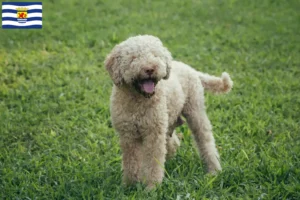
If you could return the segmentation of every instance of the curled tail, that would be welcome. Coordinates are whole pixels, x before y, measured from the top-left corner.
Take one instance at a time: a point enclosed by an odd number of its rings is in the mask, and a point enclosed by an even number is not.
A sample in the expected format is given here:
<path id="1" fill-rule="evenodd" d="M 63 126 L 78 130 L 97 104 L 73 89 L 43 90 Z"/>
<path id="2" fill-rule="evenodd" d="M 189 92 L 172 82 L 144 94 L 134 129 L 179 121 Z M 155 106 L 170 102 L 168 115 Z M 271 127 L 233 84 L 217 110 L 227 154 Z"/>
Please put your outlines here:
<path id="1" fill-rule="evenodd" d="M 228 73 L 224 72 L 222 73 L 221 77 L 218 77 L 207 74 L 206 73 L 198 72 L 203 86 L 205 89 L 210 91 L 216 94 L 227 93 L 231 90 L 233 86 L 233 82 L 230 77 Z"/>

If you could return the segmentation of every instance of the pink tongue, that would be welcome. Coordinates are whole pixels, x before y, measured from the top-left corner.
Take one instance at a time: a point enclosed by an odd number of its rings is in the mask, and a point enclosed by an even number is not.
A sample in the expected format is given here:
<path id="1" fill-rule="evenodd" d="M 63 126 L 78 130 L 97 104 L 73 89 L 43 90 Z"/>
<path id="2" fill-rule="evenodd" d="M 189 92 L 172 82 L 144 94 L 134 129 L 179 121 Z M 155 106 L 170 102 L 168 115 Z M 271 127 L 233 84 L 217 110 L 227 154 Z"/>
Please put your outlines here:
<path id="1" fill-rule="evenodd" d="M 142 83 L 143 90 L 147 93 L 153 93 L 154 91 L 155 85 L 154 87 L 154 82 L 149 80 L 150 81 L 146 81 Z"/>

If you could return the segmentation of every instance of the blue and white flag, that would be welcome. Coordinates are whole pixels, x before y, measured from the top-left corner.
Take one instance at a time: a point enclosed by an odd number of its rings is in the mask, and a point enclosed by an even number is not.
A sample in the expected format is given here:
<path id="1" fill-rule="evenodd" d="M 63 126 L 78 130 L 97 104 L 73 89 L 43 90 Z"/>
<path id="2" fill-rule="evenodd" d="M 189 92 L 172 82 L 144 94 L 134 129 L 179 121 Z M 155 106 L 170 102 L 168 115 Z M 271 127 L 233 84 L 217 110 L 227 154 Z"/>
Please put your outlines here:
<path id="1" fill-rule="evenodd" d="M 2 28 L 5 29 L 17 28 L 18 29 L 38 29 L 42 28 L 42 2 L 2 2 Z"/>

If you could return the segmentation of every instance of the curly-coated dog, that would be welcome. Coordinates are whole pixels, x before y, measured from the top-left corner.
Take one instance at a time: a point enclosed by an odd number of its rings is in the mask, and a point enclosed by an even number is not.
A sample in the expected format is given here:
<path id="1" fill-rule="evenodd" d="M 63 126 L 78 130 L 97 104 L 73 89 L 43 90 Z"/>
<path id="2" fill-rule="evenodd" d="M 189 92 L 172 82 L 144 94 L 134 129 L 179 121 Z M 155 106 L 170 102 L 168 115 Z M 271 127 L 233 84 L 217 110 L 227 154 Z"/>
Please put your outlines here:
<path id="1" fill-rule="evenodd" d="M 225 93 L 230 91 L 233 84 L 228 74 L 223 72 L 222 77 L 217 77 L 199 72 L 187 65 L 183 63 L 173 60 L 171 54 L 158 38 L 148 35 L 140 35 L 130 38 L 115 46 L 105 61 L 105 66 L 109 73 L 114 84 L 111 97 L 111 115 L 113 126 L 119 134 L 122 153 L 123 176 L 123 180 L 126 185 L 140 181 L 146 184 L 148 188 L 152 188 L 156 183 L 162 182 L 164 175 L 164 165 L 166 158 L 175 154 L 176 150 L 180 143 L 177 135 L 175 131 L 176 126 L 180 125 L 182 121 L 181 116 L 186 118 L 188 125 L 192 132 L 201 156 L 206 164 L 208 172 L 212 173 L 221 170 L 219 155 L 215 145 L 211 124 L 206 114 L 204 102 L 204 88 L 216 93 Z"/>

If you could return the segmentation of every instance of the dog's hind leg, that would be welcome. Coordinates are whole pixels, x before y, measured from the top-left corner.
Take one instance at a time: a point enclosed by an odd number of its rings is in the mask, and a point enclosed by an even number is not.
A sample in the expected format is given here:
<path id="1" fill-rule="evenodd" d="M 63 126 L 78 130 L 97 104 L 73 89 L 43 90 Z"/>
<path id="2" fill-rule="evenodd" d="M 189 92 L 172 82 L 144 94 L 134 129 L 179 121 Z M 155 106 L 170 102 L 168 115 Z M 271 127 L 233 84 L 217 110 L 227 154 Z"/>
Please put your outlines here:
<path id="1" fill-rule="evenodd" d="M 183 110 L 183 114 L 187 120 L 188 125 L 192 132 L 201 156 L 204 160 L 207 166 L 208 172 L 213 173 L 219 170 L 221 170 L 221 166 L 219 160 L 219 155 L 215 145 L 215 142 L 212 131 L 212 127 L 205 110 L 204 99 L 203 89 L 198 81 L 201 80 L 195 80 L 193 85 L 190 89 L 190 95 Z"/>
<path id="2" fill-rule="evenodd" d="M 167 138 L 167 157 L 166 155 L 167 159 L 168 159 L 172 158 L 176 153 L 177 150 L 180 145 L 180 140 L 177 135 L 175 130 L 169 135 L 168 133 Z"/>

